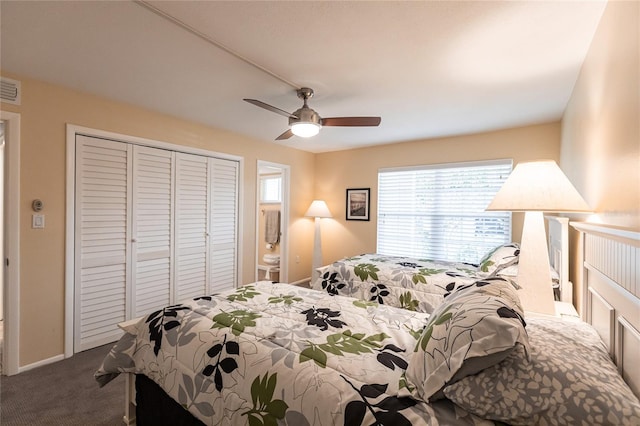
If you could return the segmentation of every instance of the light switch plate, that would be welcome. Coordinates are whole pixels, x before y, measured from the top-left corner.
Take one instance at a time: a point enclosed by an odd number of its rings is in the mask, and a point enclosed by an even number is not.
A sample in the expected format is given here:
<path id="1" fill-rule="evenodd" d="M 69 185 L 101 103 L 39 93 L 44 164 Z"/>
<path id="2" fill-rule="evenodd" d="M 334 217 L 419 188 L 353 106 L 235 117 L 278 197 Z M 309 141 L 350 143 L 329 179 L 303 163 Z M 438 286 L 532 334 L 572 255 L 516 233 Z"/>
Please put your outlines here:
<path id="1" fill-rule="evenodd" d="M 43 229 L 45 226 L 45 215 L 43 214 L 33 214 L 32 217 L 32 228 L 35 229 Z"/>

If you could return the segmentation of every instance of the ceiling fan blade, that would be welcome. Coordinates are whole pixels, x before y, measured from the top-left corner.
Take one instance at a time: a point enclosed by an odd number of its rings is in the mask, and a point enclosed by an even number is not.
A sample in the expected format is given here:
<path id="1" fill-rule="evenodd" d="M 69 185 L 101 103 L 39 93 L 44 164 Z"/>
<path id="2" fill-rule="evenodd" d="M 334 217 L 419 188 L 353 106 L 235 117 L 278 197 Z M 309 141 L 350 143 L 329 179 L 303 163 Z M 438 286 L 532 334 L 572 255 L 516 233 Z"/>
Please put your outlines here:
<path id="1" fill-rule="evenodd" d="M 322 126 L 378 126 L 381 121 L 381 117 L 333 117 L 331 118 L 323 118 L 321 121 Z"/>
<path id="2" fill-rule="evenodd" d="M 288 112 L 258 100 L 252 99 L 242 99 L 245 101 L 252 104 L 270 111 L 284 116 L 290 118 L 298 118 L 298 117 Z"/>
<path id="3" fill-rule="evenodd" d="M 276 138 L 275 140 L 284 140 L 289 138 L 293 136 L 293 131 L 292 133 L 291 129 L 289 129 L 283 133 Z"/>

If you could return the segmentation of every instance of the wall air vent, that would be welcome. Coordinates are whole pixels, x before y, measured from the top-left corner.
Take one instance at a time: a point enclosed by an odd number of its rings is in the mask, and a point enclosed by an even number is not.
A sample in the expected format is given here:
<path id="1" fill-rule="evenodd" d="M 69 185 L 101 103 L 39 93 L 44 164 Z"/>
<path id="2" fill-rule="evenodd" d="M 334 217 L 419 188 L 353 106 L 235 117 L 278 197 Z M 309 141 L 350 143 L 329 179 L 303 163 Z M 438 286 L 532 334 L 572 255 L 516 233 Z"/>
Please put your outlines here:
<path id="1" fill-rule="evenodd" d="M 20 81 L 15 80 L 3 77 L 0 77 L 0 101 L 16 105 L 20 105 L 21 101 L 21 85 Z"/>

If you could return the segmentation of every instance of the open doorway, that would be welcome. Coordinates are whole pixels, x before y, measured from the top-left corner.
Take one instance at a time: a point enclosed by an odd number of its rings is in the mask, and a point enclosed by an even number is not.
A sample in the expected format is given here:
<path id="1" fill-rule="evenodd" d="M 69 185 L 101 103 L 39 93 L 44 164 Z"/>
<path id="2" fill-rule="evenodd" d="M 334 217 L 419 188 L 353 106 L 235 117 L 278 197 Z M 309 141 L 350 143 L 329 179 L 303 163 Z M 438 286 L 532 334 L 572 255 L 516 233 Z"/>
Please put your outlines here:
<path id="1" fill-rule="evenodd" d="M 263 280 L 283 282 L 288 282 L 288 234 L 289 212 L 289 184 L 290 166 L 258 160 L 257 167 L 256 236 L 256 254 L 255 277 L 256 281 Z"/>
<path id="2" fill-rule="evenodd" d="M 3 157 L 0 163 L 2 170 L 1 198 L 2 202 L 2 242 L 2 308 L 3 328 L 2 332 L 3 342 L 1 358 L 1 370 L 3 375 L 11 375 L 19 373 L 19 323 L 20 259 L 19 255 L 20 247 L 19 237 L 20 221 L 19 217 L 20 199 L 20 114 L 0 110 L 0 122 L 3 128 L 2 134 L 3 144 L 2 153 Z"/>
<path id="3" fill-rule="evenodd" d="M 0 120 L 0 241 L 5 241 L 4 230 L 4 192 L 4 168 L 5 160 L 4 156 L 5 140 L 5 129 L 4 122 Z M 1 360 L 3 359 L 4 347 L 4 301 L 5 281 L 4 266 L 3 268 L 3 272 L 0 276 L 0 374 L 3 370 Z M 4 244 L 0 244 L 0 258 L 4 264 L 5 257 Z"/>

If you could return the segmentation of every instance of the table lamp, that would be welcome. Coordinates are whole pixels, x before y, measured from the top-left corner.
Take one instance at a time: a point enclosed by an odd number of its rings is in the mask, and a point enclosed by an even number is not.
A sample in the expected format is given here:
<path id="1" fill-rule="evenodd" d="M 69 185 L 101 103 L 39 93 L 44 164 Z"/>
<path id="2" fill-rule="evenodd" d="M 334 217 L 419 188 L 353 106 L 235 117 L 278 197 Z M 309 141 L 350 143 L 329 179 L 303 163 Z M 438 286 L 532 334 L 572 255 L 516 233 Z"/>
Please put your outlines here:
<path id="1" fill-rule="evenodd" d="M 517 283 L 521 288 L 518 293 L 525 311 L 556 315 L 551 279 L 549 258 L 544 223 L 543 212 L 587 212 L 591 210 L 585 201 L 554 161 L 550 160 L 518 163 L 486 210 L 493 211 L 521 211 L 526 213 L 522 233 L 520 254 L 518 264 Z"/>
<path id="2" fill-rule="evenodd" d="M 315 230 L 314 243 L 313 258 L 311 280 L 311 285 L 314 283 L 318 276 L 317 268 L 322 266 L 321 232 L 320 223 L 320 218 L 331 218 L 332 216 L 325 202 L 321 200 L 314 200 L 305 214 L 306 217 L 315 217 Z"/>

